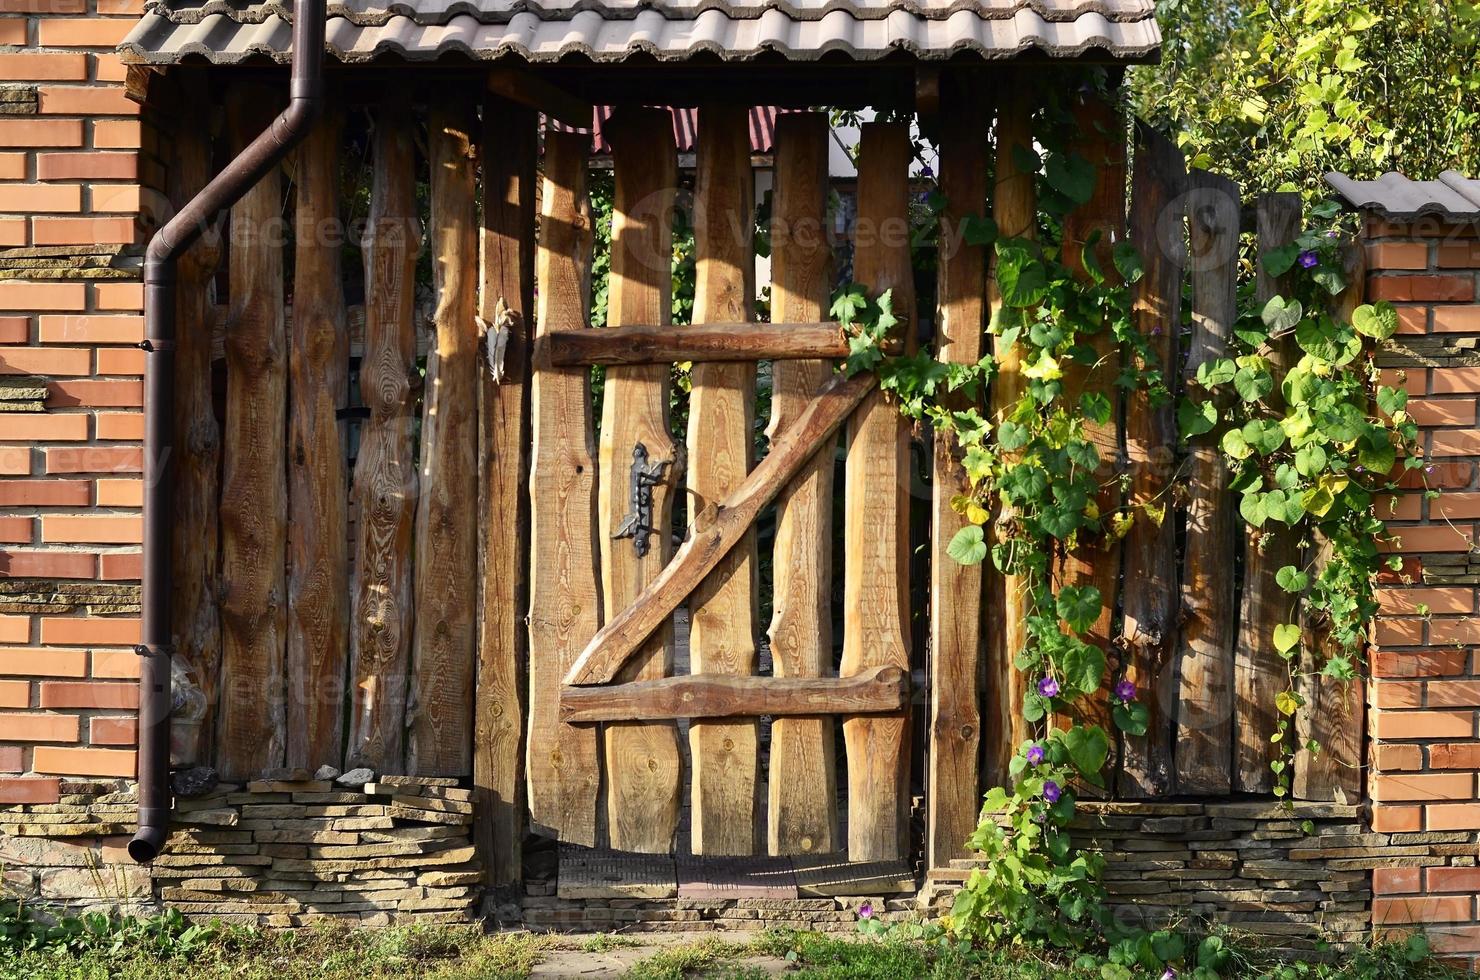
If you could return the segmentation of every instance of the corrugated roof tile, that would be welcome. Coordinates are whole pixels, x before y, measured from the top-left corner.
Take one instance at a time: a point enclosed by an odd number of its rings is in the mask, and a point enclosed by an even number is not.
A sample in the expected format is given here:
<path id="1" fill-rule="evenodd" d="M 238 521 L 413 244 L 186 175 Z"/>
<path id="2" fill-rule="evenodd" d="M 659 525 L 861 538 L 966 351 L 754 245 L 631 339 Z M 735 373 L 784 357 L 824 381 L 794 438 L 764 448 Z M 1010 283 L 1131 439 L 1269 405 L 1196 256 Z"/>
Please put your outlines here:
<path id="1" fill-rule="evenodd" d="M 1338 173 L 1327 174 L 1327 181 L 1352 207 L 1373 212 L 1386 219 L 1396 221 L 1409 221 L 1424 217 L 1433 217 L 1456 221 L 1480 221 L 1480 180 L 1467 178 L 1455 171 L 1445 171 L 1434 181 L 1414 181 L 1399 173 L 1390 172 L 1374 180 L 1357 181 Z"/>

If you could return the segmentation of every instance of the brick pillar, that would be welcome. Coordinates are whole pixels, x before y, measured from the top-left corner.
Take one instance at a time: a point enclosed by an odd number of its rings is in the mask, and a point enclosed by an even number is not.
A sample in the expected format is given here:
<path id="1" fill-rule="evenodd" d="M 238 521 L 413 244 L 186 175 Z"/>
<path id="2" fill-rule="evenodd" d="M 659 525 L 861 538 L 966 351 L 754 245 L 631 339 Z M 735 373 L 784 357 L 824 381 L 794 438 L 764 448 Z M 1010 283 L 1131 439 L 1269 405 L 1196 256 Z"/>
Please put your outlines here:
<path id="1" fill-rule="evenodd" d="M 142 434 L 142 289 L 138 282 L 140 175 L 158 174 L 138 105 L 125 97 L 125 70 L 113 50 L 143 11 L 141 0 L 9 0 L 0 12 L 0 803 L 56 801 L 61 776 L 133 776 L 137 659 L 127 645 L 137 640 Z"/>
<path id="2" fill-rule="evenodd" d="M 1388 383 L 1406 387 L 1427 458 L 1425 470 L 1407 474 L 1394 510 L 1380 510 L 1401 542 L 1402 570 L 1383 574 L 1370 690 L 1372 830 L 1406 849 L 1391 865 L 1373 870 L 1374 926 L 1422 924 L 1434 939 L 1436 950 L 1471 967 L 1480 951 L 1480 923 L 1476 907 L 1480 868 L 1476 868 L 1476 841 L 1480 839 L 1480 743 L 1476 715 L 1480 707 L 1480 607 L 1477 603 L 1480 556 L 1473 548 L 1480 505 L 1476 466 L 1480 453 L 1476 398 L 1480 395 L 1480 244 L 1476 226 L 1427 221 L 1403 227 L 1372 219 L 1367 222 L 1370 298 L 1393 301 L 1402 320 L 1394 347 L 1379 356 Z M 1424 481 L 1442 495 L 1427 499 Z"/>

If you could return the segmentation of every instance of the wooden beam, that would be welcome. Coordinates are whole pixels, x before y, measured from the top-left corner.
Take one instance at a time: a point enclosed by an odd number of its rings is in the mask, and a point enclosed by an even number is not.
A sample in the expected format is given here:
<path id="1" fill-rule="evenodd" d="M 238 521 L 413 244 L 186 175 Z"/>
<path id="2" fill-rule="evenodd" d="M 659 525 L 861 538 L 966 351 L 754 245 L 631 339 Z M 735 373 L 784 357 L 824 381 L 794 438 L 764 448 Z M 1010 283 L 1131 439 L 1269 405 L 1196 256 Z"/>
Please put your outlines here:
<path id="1" fill-rule="evenodd" d="M 347 669 L 349 620 L 348 485 L 345 434 L 338 415 L 348 403 L 348 338 L 340 262 L 340 243 L 322 230 L 339 225 L 342 114 L 332 109 L 317 123 L 297 153 L 297 195 L 294 302 L 290 343 L 289 471 L 287 669 L 288 688 L 286 765 L 311 771 L 325 764 L 338 765 L 342 754 L 344 714 L 342 692 Z"/>
<path id="2" fill-rule="evenodd" d="M 565 723 L 576 724 L 615 720 L 718 719 L 764 714 L 774 716 L 813 716 L 827 714 L 866 714 L 896 712 L 908 704 L 910 689 L 908 673 L 896 667 L 880 666 L 846 678 L 783 678 L 750 676 L 694 675 L 609 686 L 563 688 L 561 692 L 561 718 Z"/>
<path id="3" fill-rule="evenodd" d="M 530 493 L 529 725 L 527 763 L 530 823 L 534 831 L 582 846 L 595 846 L 600 773 L 597 731 L 564 725 L 557 716 L 561 678 L 599 628 L 602 616 L 595 530 L 597 483 L 593 421 L 588 372 L 579 368 L 548 368 L 535 371 L 530 382 L 532 427 Z M 583 134 L 562 133 L 547 127 L 536 261 L 537 297 L 536 329 L 541 337 L 555 331 L 588 329 L 592 227 L 586 184 L 589 141 Z"/>
<path id="4" fill-rule="evenodd" d="M 284 302 L 282 237 L 274 231 L 282 219 L 282 177 L 276 166 L 231 209 L 233 246 L 229 256 L 231 294 L 226 333 L 227 386 L 221 507 L 222 563 L 223 687 L 218 721 L 217 766 L 224 780 L 237 782 L 256 777 L 262 769 L 283 765 L 286 735 L 284 703 L 286 510 L 287 348 Z M 241 149 L 268 125 L 277 109 L 277 96 L 266 87 L 242 86 L 234 90 L 228 103 L 228 124 L 234 149 Z"/>
<path id="5" fill-rule="evenodd" d="M 691 529 L 690 536 L 657 578 L 633 602 L 615 614 L 591 641 L 564 678 L 567 685 L 608 684 L 725 554 L 739 542 L 758 514 L 815 454 L 817 445 L 831 436 L 877 382 L 872 374 L 847 378 L 837 375 L 799 416 L 731 496 L 722 501 L 704 523 Z"/>
<path id="6" fill-rule="evenodd" d="M 594 112 L 592 104 L 545 79 L 516 68 L 494 68 L 488 72 L 488 90 L 493 94 L 513 102 L 527 106 L 570 126 L 583 130 L 590 130 L 593 126 Z"/>
<path id="7" fill-rule="evenodd" d="M 640 325 L 609 328 L 597 331 L 560 333 L 541 339 L 536 348 L 536 363 L 549 366 L 669 364 L 684 362 L 716 362 L 800 359 L 836 359 L 849 355 L 848 339 L 841 325 L 834 322 L 780 323 L 712 322 L 679 328 Z"/>
<path id="8" fill-rule="evenodd" d="M 477 370 L 479 357 L 475 307 L 477 289 L 476 138 L 472 103 L 450 96 L 432 106 L 428 126 L 430 169 L 430 227 L 433 267 L 435 347 L 427 363 L 421 443 L 422 483 L 416 518 L 415 593 L 416 608 L 412 652 L 413 692 L 408 720 L 407 773 L 455 778 L 471 774 L 474 658 L 477 591 Z"/>
<path id="9" fill-rule="evenodd" d="M 832 507 L 837 438 L 826 438 L 777 497 L 772 571 L 773 614 L 769 632 L 774 675 L 778 677 L 823 677 L 833 672 L 832 576 Z M 815 112 L 781 114 L 776 123 L 775 184 L 772 213 L 772 311 L 783 319 L 818 320 L 828 308 L 832 261 L 826 235 L 829 131 L 827 116 Z M 834 719 L 828 716 L 777 718 L 772 722 L 768 782 L 768 848 L 771 855 L 831 853 L 839 848 Z M 766 432 L 773 446 L 829 380 L 833 366 L 826 360 L 778 361 L 773 367 L 772 415 Z"/>
<path id="10" fill-rule="evenodd" d="M 969 490 L 955 434 L 937 432 L 934 439 L 932 502 L 930 635 L 932 652 L 930 740 L 927 799 L 927 863 L 938 868 L 967 855 L 965 842 L 977 825 L 980 813 L 979 760 L 981 721 L 978 692 L 982 655 L 982 565 L 963 565 L 948 554 L 948 545 L 966 521 L 951 505 L 952 498 Z M 992 107 L 977 94 L 964 92 L 959 78 L 948 76 L 942 82 L 945 111 L 951 120 L 940 145 L 940 190 L 947 203 L 942 218 L 943 238 L 940 245 L 938 335 L 940 361 L 959 364 L 976 364 L 984 353 L 986 248 L 967 244 L 958 233 L 968 216 L 984 214 L 987 200 L 988 139 Z M 981 408 L 980 398 L 976 403 L 959 407 Z"/>
<path id="11" fill-rule="evenodd" d="M 1188 496 L 1185 545 L 1183 550 L 1181 596 L 1182 617 L 1175 758 L 1178 793 L 1220 795 L 1231 792 L 1233 728 L 1233 649 L 1236 635 L 1235 556 L 1238 515 L 1228 491 L 1230 476 L 1214 432 L 1189 439 L 1187 480 Z M 1196 169 L 1190 175 L 1188 211 L 1192 266 L 1192 330 L 1183 374 L 1185 386 L 1196 377 L 1200 366 L 1227 356 L 1237 309 L 1236 289 L 1239 236 L 1240 191 L 1236 182 Z"/>

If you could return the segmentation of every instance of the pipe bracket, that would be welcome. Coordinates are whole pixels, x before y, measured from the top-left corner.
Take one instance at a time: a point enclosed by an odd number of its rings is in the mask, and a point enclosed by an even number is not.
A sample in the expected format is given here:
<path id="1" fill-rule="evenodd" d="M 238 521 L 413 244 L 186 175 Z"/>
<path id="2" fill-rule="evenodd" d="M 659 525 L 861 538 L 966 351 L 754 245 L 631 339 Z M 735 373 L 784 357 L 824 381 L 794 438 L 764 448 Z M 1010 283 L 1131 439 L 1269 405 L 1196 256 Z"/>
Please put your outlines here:
<path id="1" fill-rule="evenodd" d="M 141 644 L 134 645 L 133 650 L 135 654 L 141 657 L 162 656 L 173 657 L 177 649 L 174 644 Z"/>

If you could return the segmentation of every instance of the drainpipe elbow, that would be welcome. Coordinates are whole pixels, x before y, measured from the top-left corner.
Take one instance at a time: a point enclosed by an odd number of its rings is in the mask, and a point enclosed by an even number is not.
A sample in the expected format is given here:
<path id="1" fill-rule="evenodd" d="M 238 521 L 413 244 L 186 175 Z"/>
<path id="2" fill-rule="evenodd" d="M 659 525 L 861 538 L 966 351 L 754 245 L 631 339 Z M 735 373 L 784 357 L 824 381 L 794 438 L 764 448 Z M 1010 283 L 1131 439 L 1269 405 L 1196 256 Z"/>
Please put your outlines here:
<path id="1" fill-rule="evenodd" d="M 170 810 L 160 808 L 140 808 L 139 813 L 139 824 L 137 832 L 127 845 L 127 853 L 132 860 L 139 864 L 148 864 L 160 853 L 168 833 Z"/>

